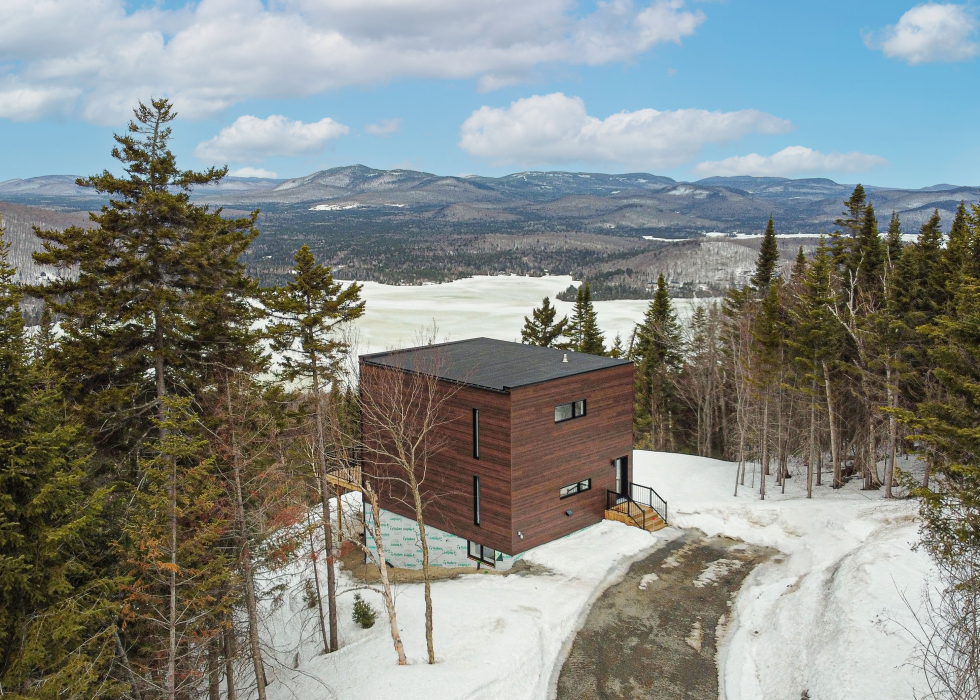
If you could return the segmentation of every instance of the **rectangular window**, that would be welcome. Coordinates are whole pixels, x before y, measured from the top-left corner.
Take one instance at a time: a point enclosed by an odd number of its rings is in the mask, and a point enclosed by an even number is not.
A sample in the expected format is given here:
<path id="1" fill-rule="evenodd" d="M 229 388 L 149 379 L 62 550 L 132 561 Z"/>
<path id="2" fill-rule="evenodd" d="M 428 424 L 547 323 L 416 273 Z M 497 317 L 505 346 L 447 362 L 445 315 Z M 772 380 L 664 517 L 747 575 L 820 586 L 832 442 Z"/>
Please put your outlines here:
<path id="1" fill-rule="evenodd" d="M 474 458 L 479 459 L 480 457 L 480 427 L 479 422 L 480 416 L 479 409 L 473 407 L 473 454 Z"/>
<path id="2" fill-rule="evenodd" d="M 563 499 L 591 489 L 591 479 L 586 479 L 578 482 L 561 488 L 559 493 L 561 499 Z"/>
<path id="3" fill-rule="evenodd" d="M 586 415 L 586 400 L 583 399 L 572 402 L 555 406 L 555 422 L 561 422 L 575 418 L 581 417 Z"/>
<path id="4" fill-rule="evenodd" d="M 480 482 L 480 477 L 475 475 L 473 476 L 474 493 L 474 522 L 478 527 L 481 523 L 481 515 L 480 511 L 481 507 Z"/>
<path id="5" fill-rule="evenodd" d="M 472 541 L 468 541 L 468 558 L 476 560 L 491 566 L 495 566 L 496 555 L 496 551 L 490 547 L 484 546 Z"/>

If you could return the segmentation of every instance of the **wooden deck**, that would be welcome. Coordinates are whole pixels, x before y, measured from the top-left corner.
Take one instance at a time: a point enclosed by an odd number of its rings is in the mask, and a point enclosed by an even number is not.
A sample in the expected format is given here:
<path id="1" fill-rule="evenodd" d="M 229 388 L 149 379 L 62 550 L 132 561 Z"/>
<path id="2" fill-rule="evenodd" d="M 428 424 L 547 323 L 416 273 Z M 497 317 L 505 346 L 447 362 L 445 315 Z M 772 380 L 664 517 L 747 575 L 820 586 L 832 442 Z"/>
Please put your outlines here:
<path id="1" fill-rule="evenodd" d="M 361 491 L 361 467 L 350 467 L 345 469 L 339 469 L 331 471 L 326 474 L 326 481 L 336 488 L 348 491 Z"/>
<path id="2" fill-rule="evenodd" d="M 633 527 L 641 527 L 640 523 L 645 523 L 645 530 L 652 532 L 665 528 L 667 525 L 651 507 L 628 502 L 617 505 L 615 508 L 606 510 L 604 515 L 605 519 L 624 523 Z"/>

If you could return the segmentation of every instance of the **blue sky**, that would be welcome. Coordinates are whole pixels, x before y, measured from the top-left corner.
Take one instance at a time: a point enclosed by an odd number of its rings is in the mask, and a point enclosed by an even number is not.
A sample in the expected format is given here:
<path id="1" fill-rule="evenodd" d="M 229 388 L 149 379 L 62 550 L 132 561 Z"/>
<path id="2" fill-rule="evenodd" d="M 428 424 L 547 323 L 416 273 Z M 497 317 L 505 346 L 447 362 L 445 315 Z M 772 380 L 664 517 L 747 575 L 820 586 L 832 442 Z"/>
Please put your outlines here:
<path id="1" fill-rule="evenodd" d="M 379 168 L 408 167 L 443 174 L 501 174 L 526 169 L 645 171 L 689 180 L 719 173 L 813 177 L 915 188 L 943 182 L 980 186 L 980 145 L 976 128 L 980 22 L 976 5 L 878 1 L 874 3 L 646 0 L 575 3 L 568 0 L 275 0 L 218 0 L 123 3 L 119 0 L 5 0 L 0 6 L 0 180 L 58 173 L 86 174 L 110 167 L 111 134 L 122 129 L 136 100 L 162 95 L 172 97 L 182 118 L 175 124 L 174 150 L 184 168 L 228 163 L 234 172 L 263 172 L 289 177 L 356 162 Z"/>

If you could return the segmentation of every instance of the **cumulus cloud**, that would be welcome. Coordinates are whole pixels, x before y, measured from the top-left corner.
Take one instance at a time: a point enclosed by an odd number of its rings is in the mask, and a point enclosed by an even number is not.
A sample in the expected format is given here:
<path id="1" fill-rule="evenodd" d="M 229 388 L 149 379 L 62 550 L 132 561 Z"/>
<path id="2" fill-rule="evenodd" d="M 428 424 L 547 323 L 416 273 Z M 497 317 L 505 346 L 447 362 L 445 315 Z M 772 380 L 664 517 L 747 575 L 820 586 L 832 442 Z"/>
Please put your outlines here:
<path id="1" fill-rule="evenodd" d="M 743 156 L 737 156 L 718 161 L 706 161 L 695 166 L 694 172 L 706 176 L 737 176 L 741 175 L 790 177 L 806 174 L 815 174 L 835 172 L 860 172 L 888 164 L 887 160 L 879 156 L 857 152 L 825 154 L 802 146 L 790 146 L 770 156 L 765 156 L 755 153 Z"/>
<path id="2" fill-rule="evenodd" d="M 266 178 L 277 179 L 277 173 L 275 172 L 260 168 L 248 167 L 243 167 L 229 171 L 229 175 L 234 177 L 253 178 Z"/>
<path id="3" fill-rule="evenodd" d="M 531 166 L 574 162 L 591 163 L 611 163 L 643 169 L 674 167 L 696 156 L 704 144 L 727 142 L 751 133 L 783 133 L 792 129 L 791 122 L 756 110 L 725 112 L 690 109 L 663 111 L 648 109 L 614 114 L 604 119 L 589 116 L 582 98 L 554 93 L 517 100 L 506 108 L 483 107 L 473 112 L 461 127 L 459 146 L 468 153 L 485 158 L 495 165 L 518 165 Z"/>
<path id="4" fill-rule="evenodd" d="M 349 133 L 348 127 L 328 118 L 309 124 L 289 119 L 281 115 L 272 115 L 264 119 L 249 115 L 240 116 L 232 125 L 224 128 L 212 139 L 199 143 L 194 150 L 194 155 L 200 159 L 224 162 L 237 162 L 260 159 L 272 156 L 295 156 L 311 154 L 321 151 L 329 140 Z"/>
<path id="5" fill-rule="evenodd" d="M 974 38 L 978 26 L 977 19 L 967 5 L 930 3 L 915 6 L 901 16 L 897 24 L 886 28 L 878 35 L 870 34 L 865 36 L 865 43 L 869 48 L 882 50 L 889 57 L 904 60 L 913 65 L 930 62 L 953 62 L 969 60 L 977 55 L 980 48 Z"/>
<path id="6" fill-rule="evenodd" d="M 136 97 L 167 95 L 185 117 L 208 117 L 244 99 L 300 97 L 352 85 L 374 84 L 402 78 L 476 79 L 483 90 L 530 79 L 548 65 L 594 65 L 632 61 L 653 46 L 689 37 L 706 18 L 702 11 L 686 9 L 683 0 L 612 0 L 598 3 L 591 14 L 578 14 L 576 0 L 351 0 L 198 0 L 171 10 L 152 2 L 135 8 L 125 0 L 4 0 L 0 5 L 0 79 L 20 80 L 28 90 L 74 90 L 69 106 L 79 117 L 97 123 L 117 123 L 127 117 Z M 39 111 L 48 114 L 65 108 L 60 102 Z"/>
<path id="7" fill-rule="evenodd" d="M 401 118 L 395 118 L 393 119 L 383 119 L 377 124 L 369 124 L 365 126 L 365 132 L 372 135 L 381 136 L 387 136 L 394 133 L 399 133 L 401 129 Z"/>

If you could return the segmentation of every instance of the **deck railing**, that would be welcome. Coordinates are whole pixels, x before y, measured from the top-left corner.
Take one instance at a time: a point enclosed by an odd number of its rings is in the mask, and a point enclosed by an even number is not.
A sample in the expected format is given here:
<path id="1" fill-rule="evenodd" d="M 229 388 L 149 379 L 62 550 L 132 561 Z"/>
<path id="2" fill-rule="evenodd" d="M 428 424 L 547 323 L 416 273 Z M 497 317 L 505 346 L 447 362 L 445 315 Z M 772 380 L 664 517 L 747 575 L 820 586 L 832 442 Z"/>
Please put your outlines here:
<path id="1" fill-rule="evenodd" d="M 646 528 L 646 513 L 637 503 L 630 498 L 614 491 L 607 490 L 607 501 L 606 510 L 615 512 L 627 517 L 638 527 L 645 530 Z"/>
<path id="2" fill-rule="evenodd" d="M 630 498 L 637 503 L 651 507 L 661 518 L 666 524 L 667 520 L 667 502 L 655 491 L 650 487 L 630 482 Z"/>

